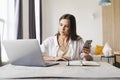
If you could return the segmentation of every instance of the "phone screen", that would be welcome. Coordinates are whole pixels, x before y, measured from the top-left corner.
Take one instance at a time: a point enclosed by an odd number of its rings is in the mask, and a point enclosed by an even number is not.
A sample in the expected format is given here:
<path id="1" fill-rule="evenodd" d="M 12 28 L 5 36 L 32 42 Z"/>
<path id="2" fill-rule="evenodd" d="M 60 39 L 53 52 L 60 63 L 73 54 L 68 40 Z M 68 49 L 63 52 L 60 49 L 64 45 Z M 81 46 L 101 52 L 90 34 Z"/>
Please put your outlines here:
<path id="1" fill-rule="evenodd" d="M 86 40 L 85 44 L 84 44 L 83 48 L 90 48 L 90 44 L 92 43 L 92 40 Z"/>

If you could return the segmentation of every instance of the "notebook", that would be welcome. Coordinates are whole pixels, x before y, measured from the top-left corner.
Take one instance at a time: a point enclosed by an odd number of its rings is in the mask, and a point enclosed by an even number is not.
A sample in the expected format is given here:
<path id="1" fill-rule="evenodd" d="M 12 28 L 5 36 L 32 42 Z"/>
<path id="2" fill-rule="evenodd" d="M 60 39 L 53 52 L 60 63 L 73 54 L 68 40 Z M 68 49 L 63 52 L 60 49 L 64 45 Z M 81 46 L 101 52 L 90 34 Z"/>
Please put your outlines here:
<path id="1" fill-rule="evenodd" d="M 60 64 L 56 62 L 48 62 L 46 63 L 43 58 L 42 54 L 38 41 L 35 39 L 23 39 L 21 40 L 4 40 L 3 43 L 4 46 L 7 54 L 8 56 L 9 62 L 13 65 L 28 66 L 36 66 L 45 67 Z"/>
<path id="2" fill-rule="evenodd" d="M 67 65 L 70 66 L 98 66 L 101 65 L 97 62 L 93 61 L 86 61 L 78 60 L 75 60 L 67 62 Z"/>

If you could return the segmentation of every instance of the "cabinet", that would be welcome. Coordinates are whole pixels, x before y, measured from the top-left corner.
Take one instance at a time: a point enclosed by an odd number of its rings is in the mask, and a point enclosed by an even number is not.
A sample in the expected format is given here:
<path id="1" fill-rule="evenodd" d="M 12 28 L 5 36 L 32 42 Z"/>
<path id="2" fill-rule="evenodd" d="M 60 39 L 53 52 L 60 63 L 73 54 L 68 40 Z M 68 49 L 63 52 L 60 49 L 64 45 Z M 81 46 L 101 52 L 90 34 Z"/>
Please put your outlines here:
<path id="1" fill-rule="evenodd" d="M 109 6 L 103 6 L 102 9 L 102 16 L 103 30 L 103 43 L 104 45 L 107 41 L 108 42 L 114 51 L 120 51 L 120 0 L 111 0 L 111 3 L 113 3 Z M 117 60 L 119 60 L 120 61 L 118 57 Z"/>

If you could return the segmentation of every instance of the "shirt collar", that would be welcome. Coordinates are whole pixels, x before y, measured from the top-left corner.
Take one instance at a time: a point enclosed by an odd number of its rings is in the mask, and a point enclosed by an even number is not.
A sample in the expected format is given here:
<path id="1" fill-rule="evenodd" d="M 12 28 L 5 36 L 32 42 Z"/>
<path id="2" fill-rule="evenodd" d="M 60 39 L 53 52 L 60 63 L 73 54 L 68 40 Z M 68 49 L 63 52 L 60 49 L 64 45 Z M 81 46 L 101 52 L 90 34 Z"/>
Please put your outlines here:
<path id="1" fill-rule="evenodd" d="M 56 35 L 54 40 L 55 42 L 55 46 L 60 46 L 58 44 L 57 37 Z"/>
<path id="2" fill-rule="evenodd" d="M 69 38 L 69 44 L 73 43 L 72 42 L 71 38 Z"/>
<path id="3" fill-rule="evenodd" d="M 56 47 L 59 46 L 57 39 L 57 36 L 55 36 L 54 42 L 55 40 L 55 45 Z M 69 44 L 72 44 L 72 41 L 70 37 L 69 40 Z"/>

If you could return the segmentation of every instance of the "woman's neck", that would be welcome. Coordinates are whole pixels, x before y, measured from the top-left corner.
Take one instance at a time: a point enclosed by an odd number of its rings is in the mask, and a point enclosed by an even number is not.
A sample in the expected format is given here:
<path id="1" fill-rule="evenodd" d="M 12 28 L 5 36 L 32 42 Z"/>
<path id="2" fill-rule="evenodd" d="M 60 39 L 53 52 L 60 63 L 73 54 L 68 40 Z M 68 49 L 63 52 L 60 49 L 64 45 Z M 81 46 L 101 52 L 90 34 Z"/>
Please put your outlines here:
<path id="1" fill-rule="evenodd" d="M 69 45 L 68 42 L 68 36 L 64 36 L 60 35 L 58 37 L 58 43 L 61 51 L 62 50 L 64 52 L 68 49 Z"/>
<path id="2" fill-rule="evenodd" d="M 60 35 L 59 35 L 58 39 L 60 39 L 65 42 L 69 41 L 68 40 L 68 36 Z"/>

